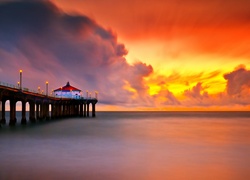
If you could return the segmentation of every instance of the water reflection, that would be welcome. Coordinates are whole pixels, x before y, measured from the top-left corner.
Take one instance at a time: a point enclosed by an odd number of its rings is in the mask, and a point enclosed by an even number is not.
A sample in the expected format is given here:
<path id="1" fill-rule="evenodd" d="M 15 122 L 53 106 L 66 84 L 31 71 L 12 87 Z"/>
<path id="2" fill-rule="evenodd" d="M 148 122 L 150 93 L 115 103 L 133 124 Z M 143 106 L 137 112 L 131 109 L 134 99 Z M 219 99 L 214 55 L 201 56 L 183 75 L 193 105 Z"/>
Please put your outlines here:
<path id="1" fill-rule="evenodd" d="M 140 116 L 131 114 L 124 115 L 114 114 L 104 114 L 94 119 L 70 119 L 33 127 L 19 128 L 9 131 L 4 127 L 0 133 L 0 156 L 1 160 L 0 167 L 0 179 L 250 179 L 249 167 L 250 163 L 250 122 L 248 118 L 236 117 L 232 118 L 222 117 L 190 116 L 187 118 L 184 116 L 171 116 L 159 115 L 156 117 L 141 114 Z"/>

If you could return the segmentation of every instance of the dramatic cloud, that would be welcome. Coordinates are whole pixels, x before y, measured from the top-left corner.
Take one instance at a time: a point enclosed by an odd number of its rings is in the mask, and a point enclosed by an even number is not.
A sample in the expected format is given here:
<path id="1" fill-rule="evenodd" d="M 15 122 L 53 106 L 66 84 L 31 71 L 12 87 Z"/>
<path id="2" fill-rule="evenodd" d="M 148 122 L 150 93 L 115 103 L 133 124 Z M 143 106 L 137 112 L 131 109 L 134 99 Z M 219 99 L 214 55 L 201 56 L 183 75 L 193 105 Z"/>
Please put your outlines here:
<path id="1" fill-rule="evenodd" d="M 73 15 L 67 14 L 61 11 L 54 5 L 48 1 L 15 1 L 17 2 L 4 3 L 0 4 L 0 41 L 1 79 L 5 81 L 16 82 L 14 79 L 20 69 L 24 69 L 24 82 L 25 86 L 37 88 L 33 86 L 41 86 L 45 80 L 49 80 L 50 87 L 57 88 L 63 85 L 69 80 L 73 85 L 85 90 L 97 90 L 100 92 L 101 102 L 105 104 L 125 104 L 129 102 L 133 93 L 125 88 L 126 82 L 138 93 L 145 94 L 147 87 L 144 85 L 143 78 L 147 76 L 153 71 L 152 67 L 139 62 L 129 66 L 124 57 L 127 53 L 124 45 L 117 42 L 117 36 L 110 30 L 105 29 L 86 16 L 80 15 Z M 140 104 L 144 104 L 143 98 L 140 98 Z"/>
<path id="2" fill-rule="evenodd" d="M 148 39 L 157 39 L 165 42 L 169 44 L 178 42 L 182 46 L 179 46 L 170 53 L 175 54 L 186 52 L 187 53 L 210 53 L 228 56 L 239 56 L 250 57 L 248 46 L 250 42 L 250 36 L 248 32 L 250 20 L 250 1 L 246 0 L 218 0 L 214 1 L 194 0 L 184 0 L 186 1 L 170 0 L 165 1 L 159 0 L 151 0 L 145 1 L 141 0 L 133 1 L 135 0 L 120 1 L 112 0 L 98 1 L 98 6 L 96 5 L 97 1 L 87 0 L 80 2 L 77 8 L 74 3 L 67 0 L 54 0 L 54 2 L 66 10 L 71 11 L 85 12 L 98 18 L 98 20 L 109 26 L 111 25 L 120 32 L 124 39 L 130 39 L 130 41 L 138 41 Z M 169 47 L 167 45 L 166 52 Z"/>
<path id="3" fill-rule="evenodd" d="M 200 82 L 190 90 L 186 90 L 184 93 L 185 96 L 197 99 L 203 99 L 204 97 L 208 97 L 208 94 L 205 90 L 202 94 L 203 89 L 204 90 L 202 86 L 202 82 L 201 84 Z"/>
<path id="4" fill-rule="evenodd" d="M 166 89 L 164 90 L 159 91 L 159 93 L 157 93 L 157 94 L 153 96 L 158 104 L 156 104 L 160 107 L 172 106 L 176 106 L 181 105 L 181 104 L 177 98 L 175 97 L 173 93 Z"/>
<path id="5" fill-rule="evenodd" d="M 250 97 L 250 71 L 245 69 L 245 65 L 240 65 L 232 72 L 225 74 L 224 77 L 226 80 L 226 90 L 215 94 L 209 94 L 199 81 L 199 83 L 198 83 L 190 89 L 184 91 L 185 100 L 182 101 L 182 105 L 189 106 L 207 106 L 205 107 L 213 106 L 231 106 L 240 105 L 247 106 L 249 105 Z"/>
<path id="6" fill-rule="evenodd" d="M 243 66 L 239 66 L 239 67 L 235 69 L 236 70 L 232 72 L 224 75 L 224 77 L 227 81 L 227 92 L 229 96 L 238 97 L 240 98 L 249 97 L 250 93 L 250 71 L 245 69 L 245 67 Z"/>
<path id="7" fill-rule="evenodd" d="M 69 1 L 58 0 L 53 3 L 46 0 L 39 0 L 35 1 L 12 1 L 0 3 L 0 81 L 16 84 L 19 79 L 18 75 L 19 69 L 23 69 L 23 85 L 35 90 L 39 85 L 42 90 L 47 79 L 51 90 L 64 85 L 68 80 L 73 85 L 83 90 L 83 96 L 86 90 L 92 92 L 98 90 L 100 103 L 110 107 L 121 107 L 127 110 L 142 108 L 142 109 L 167 108 L 177 109 L 199 107 L 226 107 L 249 107 L 250 97 L 250 72 L 245 66 L 240 66 L 232 72 L 229 71 L 238 64 L 247 64 L 248 60 L 250 37 L 248 31 L 249 21 L 248 1 L 227 1 L 227 4 L 220 9 L 223 1 L 204 1 L 188 0 L 184 2 L 176 1 L 156 1 L 155 3 L 142 1 L 135 1 L 133 6 L 135 13 L 127 13 L 127 7 L 131 8 L 132 1 L 100 1 L 98 7 L 88 0 L 78 2 L 82 9 L 87 8 L 94 12 L 101 13 L 103 17 L 96 16 L 98 21 L 103 18 L 120 23 L 115 29 L 130 41 L 137 41 L 141 38 L 157 39 L 166 42 L 166 53 L 175 55 L 160 60 L 157 68 L 143 62 L 128 63 L 125 56 L 129 53 L 124 44 L 118 42 L 118 38 L 115 32 L 110 28 L 105 28 L 88 16 L 78 13 L 70 13 L 65 10 L 65 4 L 70 5 Z M 218 61 L 205 56 L 196 57 L 197 54 L 185 56 L 187 50 L 192 53 L 196 51 L 201 54 L 213 54 L 222 53 L 221 67 L 227 66 L 226 70 L 208 63 L 211 61 Z M 245 57 L 242 63 L 240 58 L 236 63 L 229 63 L 228 55 Z M 150 52 L 154 44 L 143 44 Z M 142 47 L 141 52 L 148 53 Z M 158 56 L 150 62 L 157 61 Z M 61 4 L 63 10 L 57 8 Z M 114 12 L 120 15 L 114 17 Z M 166 66 L 172 66 L 170 71 Z M 104 7 L 107 14 L 102 12 Z M 114 9 L 113 4 L 118 5 Z"/>

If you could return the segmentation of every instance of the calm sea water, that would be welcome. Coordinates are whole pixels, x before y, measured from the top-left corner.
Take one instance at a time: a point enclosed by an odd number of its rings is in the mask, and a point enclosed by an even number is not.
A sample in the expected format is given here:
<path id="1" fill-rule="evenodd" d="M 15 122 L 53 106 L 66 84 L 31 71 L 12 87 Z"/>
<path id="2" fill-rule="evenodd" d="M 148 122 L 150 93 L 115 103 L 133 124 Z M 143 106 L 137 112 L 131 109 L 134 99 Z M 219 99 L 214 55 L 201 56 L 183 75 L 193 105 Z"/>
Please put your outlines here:
<path id="1" fill-rule="evenodd" d="M 88 179 L 129 180 L 174 179 L 198 179 L 241 180 L 250 179 L 250 112 L 231 113 L 199 112 L 98 112 L 96 118 L 72 118 L 61 120 L 31 124 L 24 126 L 19 125 L 13 128 L 4 125 L 0 130 L 0 179 Z"/>

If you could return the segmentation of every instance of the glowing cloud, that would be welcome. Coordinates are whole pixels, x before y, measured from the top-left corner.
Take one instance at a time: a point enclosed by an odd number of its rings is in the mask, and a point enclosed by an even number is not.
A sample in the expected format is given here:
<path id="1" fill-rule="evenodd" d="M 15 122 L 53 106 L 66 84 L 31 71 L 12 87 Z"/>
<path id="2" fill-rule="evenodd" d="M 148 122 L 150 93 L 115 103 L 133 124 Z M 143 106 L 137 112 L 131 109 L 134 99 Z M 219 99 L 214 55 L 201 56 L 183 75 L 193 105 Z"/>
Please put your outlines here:
<path id="1" fill-rule="evenodd" d="M 248 32 L 249 26 L 249 1 L 228 1 L 226 5 L 220 8 L 224 1 L 208 2 L 188 0 L 181 3 L 173 0 L 167 1 L 146 2 L 140 0 L 133 3 L 133 7 L 136 13 L 132 14 L 127 12 L 127 7 L 131 7 L 132 1 L 100 1 L 98 6 L 93 6 L 93 1 L 76 1 L 83 6 L 73 6 L 71 2 L 62 0 L 54 1 L 39 0 L 37 1 L 13 1 L 0 3 L 0 80 L 16 84 L 19 69 L 23 69 L 24 86 L 35 89 L 49 79 L 50 88 L 57 88 L 69 81 L 78 88 L 91 91 L 98 90 L 100 103 L 109 109 L 135 110 L 142 109 L 158 110 L 173 109 L 182 110 L 186 108 L 195 109 L 203 108 L 220 109 L 219 107 L 226 109 L 249 110 L 250 103 L 250 71 L 245 67 L 241 66 L 230 72 L 237 64 L 249 64 L 249 50 L 250 37 Z M 95 20 L 104 22 L 109 28 L 105 28 L 82 12 L 88 8 L 97 14 Z M 127 44 L 119 43 L 117 34 L 111 29 L 119 30 L 119 37 Z M 117 8 L 110 7 L 114 2 Z M 70 13 L 74 9 L 79 13 Z M 114 16 L 118 11 L 121 16 Z M 131 60 L 134 55 L 136 60 Z"/>

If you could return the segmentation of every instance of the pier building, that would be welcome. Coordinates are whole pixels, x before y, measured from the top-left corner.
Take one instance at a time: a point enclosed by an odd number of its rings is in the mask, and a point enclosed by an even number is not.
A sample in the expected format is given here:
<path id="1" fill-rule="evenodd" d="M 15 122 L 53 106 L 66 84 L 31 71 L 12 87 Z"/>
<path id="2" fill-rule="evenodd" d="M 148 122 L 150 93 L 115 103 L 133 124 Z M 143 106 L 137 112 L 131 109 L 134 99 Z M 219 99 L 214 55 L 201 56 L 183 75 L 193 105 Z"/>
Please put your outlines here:
<path id="1" fill-rule="evenodd" d="M 96 95 L 96 98 L 91 98 L 89 97 L 85 98 L 78 94 L 82 91 L 76 88 L 71 91 L 71 97 L 66 93 L 69 91 L 62 91 L 66 94 L 63 97 L 45 94 L 35 91 L 29 90 L 28 88 L 24 88 L 20 85 L 18 86 L 12 85 L 5 83 L 0 82 L 0 108 L 1 113 L 0 122 L 5 125 L 6 121 L 6 109 L 5 107 L 6 101 L 9 101 L 10 117 L 9 121 L 9 125 L 11 126 L 15 125 L 17 121 L 16 116 L 16 103 L 21 101 L 22 107 L 22 113 L 21 124 L 27 124 L 26 115 L 26 103 L 28 103 L 29 111 L 29 121 L 34 122 L 38 120 L 42 120 L 46 119 L 48 120 L 57 118 L 72 117 L 90 117 L 90 109 L 91 107 L 92 117 L 96 116 L 95 106 L 98 101 Z M 74 88 L 67 82 L 65 89 L 70 88 Z M 46 88 L 48 88 L 48 82 L 46 82 Z"/>
<path id="2" fill-rule="evenodd" d="M 57 97 L 61 98 L 65 98 L 80 99 L 82 95 L 82 91 L 79 89 L 75 87 L 71 86 L 69 82 L 67 82 L 67 84 L 65 86 L 58 88 L 53 91 L 54 96 Z"/>

